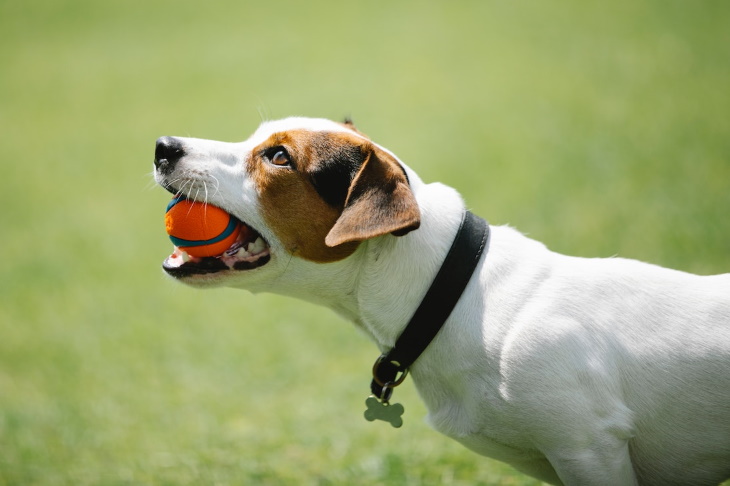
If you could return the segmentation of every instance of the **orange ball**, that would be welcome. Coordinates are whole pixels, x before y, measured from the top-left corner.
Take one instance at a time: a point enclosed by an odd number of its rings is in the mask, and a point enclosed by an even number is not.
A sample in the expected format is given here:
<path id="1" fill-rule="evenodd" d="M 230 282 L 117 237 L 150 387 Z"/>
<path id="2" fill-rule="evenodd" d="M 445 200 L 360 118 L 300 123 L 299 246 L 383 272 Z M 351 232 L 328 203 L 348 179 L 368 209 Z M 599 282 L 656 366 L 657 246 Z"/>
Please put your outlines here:
<path id="1" fill-rule="evenodd" d="M 177 196 L 168 204 L 165 219 L 166 230 L 173 244 L 194 257 L 212 257 L 221 255 L 230 248 L 237 239 L 241 231 L 242 226 L 241 222 L 221 208 L 208 204 L 186 199 L 184 196 Z"/>

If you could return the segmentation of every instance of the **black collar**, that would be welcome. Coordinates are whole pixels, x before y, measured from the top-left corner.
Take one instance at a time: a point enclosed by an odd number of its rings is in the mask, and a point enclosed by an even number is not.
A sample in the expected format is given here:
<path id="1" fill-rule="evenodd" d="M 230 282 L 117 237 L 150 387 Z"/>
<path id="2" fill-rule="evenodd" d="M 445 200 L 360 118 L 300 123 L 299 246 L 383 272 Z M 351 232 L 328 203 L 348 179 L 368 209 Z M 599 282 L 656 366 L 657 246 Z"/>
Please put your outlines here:
<path id="1" fill-rule="evenodd" d="M 460 227 L 449 251 L 438 273 L 420 305 L 390 351 L 380 356 L 373 367 L 373 380 L 371 384 L 372 393 L 386 404 L 392 394 L 392 389 L 403 381 L 409 368 L 423 352 L 437 334 L 453 310 L 470 279 L 488 242 L 489 236 L 489 226 L 486 221 L 465 210 Z"/>

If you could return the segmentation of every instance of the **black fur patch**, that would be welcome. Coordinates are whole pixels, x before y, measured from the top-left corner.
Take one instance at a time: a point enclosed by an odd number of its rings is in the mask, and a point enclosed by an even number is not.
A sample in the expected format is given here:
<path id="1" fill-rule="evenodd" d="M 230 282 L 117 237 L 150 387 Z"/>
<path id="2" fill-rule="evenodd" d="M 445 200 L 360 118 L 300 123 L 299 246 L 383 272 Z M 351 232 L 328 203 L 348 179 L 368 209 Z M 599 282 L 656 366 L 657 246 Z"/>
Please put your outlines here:
<path id="1" fill-rule="evenodd" d="M 327 144 L 326 142 L 316 147 L 319 162 L 310 174 L 314 188 L 326 203 L 339 209 L 344 207 L 350 185 L 367 156 L 358 145 Z"/>

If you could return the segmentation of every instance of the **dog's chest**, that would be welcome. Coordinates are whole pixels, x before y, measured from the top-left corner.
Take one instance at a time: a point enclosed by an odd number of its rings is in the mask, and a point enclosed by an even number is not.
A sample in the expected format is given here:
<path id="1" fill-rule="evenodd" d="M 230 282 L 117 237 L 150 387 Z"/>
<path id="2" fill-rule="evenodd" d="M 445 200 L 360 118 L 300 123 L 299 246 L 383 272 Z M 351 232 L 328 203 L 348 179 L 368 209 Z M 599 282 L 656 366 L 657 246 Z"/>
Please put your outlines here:
<path id="1" fill-rule="evenodd" d="M 435 430 L 456 440 L 477 453 L 503 461 L 508 462 L 536 459 L 545 457 L 534 446 L 530 438 L 523 430 L 523 424 L 515 418 L 520 415 L 501 399 L 496 389 L 480 388 L 477 392 L 460 395 L 455 395 L 458 399 L 441 401 L 438 405 L 429 403 L 428 398 L 424 397 L 429 409 L 426 420 Z"/>
<path id="2" fill-rule="evenodd" d="M 434 341 L 435 346 L 425 353 L 420 363 L 413 367 L 411 374 L 418 391 L 428 410 L 426 421 L 437 431 L 458 441 L 478 453 L 509 462 L 513 459 L 522 459 L 534 455 L 542 457 L 535 449 L 530 435 L 525 432 L 526 421 L 521 419 L 524 412 L 504 398 L 502 378 L 499 369 L 499 351 L 483 341 L 481 333 L 462 322 L 456 333 L 451 326 Z M 441 351 L 459 349 L 458 357 Z"/>

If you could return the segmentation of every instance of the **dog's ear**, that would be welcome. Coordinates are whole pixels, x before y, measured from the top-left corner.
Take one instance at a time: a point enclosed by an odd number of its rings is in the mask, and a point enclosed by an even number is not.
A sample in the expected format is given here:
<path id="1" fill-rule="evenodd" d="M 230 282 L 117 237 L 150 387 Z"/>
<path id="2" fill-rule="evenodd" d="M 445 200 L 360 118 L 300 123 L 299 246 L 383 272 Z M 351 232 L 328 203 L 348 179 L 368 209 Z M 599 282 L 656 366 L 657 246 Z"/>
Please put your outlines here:
<path id="1" fill-rule="evenodd" d="M 407 177 L 402 167 L 391 155 L 372 144 L 363 148 L 366 152 L 366 159 L 353 179 L 348 190 L 343 211 L 326 237 L 325 242 L 330 247 L 353 241 L 360 241 L 391 233 L 399 237 L 418 228 L 420 224 L 420 210 L 409 185 Z"/>

